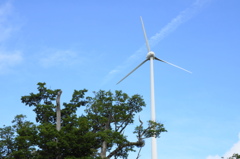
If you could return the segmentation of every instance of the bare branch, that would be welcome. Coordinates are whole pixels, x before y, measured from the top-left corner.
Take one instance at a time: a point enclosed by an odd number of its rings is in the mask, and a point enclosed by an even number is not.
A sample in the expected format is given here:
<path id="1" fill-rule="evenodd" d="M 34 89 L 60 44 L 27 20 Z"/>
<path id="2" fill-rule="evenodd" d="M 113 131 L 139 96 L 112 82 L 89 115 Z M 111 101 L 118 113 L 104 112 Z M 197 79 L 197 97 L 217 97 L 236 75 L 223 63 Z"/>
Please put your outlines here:
<path id="1" fill-rule="evenodd" d="M 140 158 L 140 154 L 142 147 L 139 149 L 138 155 L 136 159 L 139 159 Z"/>
<path id="2" fill-rule="evenodd" d="M 125 144 L 121 145 L 120 145 L 113 151 L 107 156 L 107 158 L 111 158 L 113 156 L 118 152 L 125 147 L 130 146 L 135 146 L 142 147 L 144 145 L 144 141 L 138 141 L 136 142 L 129 142 Z"/>

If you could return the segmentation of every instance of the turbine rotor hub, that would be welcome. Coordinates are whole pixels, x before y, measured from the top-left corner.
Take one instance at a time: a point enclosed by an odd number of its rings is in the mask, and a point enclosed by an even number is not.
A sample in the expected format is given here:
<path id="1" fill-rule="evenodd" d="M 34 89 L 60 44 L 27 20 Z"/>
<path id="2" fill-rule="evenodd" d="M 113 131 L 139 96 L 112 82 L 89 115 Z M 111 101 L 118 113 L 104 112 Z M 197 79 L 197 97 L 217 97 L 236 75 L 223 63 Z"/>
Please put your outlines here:
<path id="1" fill-rule="evenodd" d="M 147 57 L 149 60 L 151 56 L 152 57 L 154 58 L 155 57 L 155 53 L 151 51 L 149 52 L 148 52 Z"/>

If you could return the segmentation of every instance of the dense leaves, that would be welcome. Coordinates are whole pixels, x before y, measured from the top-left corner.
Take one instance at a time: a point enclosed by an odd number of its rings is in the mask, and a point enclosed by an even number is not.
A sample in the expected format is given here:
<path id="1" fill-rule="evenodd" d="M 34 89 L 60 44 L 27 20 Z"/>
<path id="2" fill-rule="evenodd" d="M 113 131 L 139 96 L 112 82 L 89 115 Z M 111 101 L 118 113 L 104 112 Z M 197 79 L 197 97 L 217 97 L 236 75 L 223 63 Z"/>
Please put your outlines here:
<path id="1" fill-rule="evenodd" d="M 36 122 L 44 123 L 44 122 L 48 123 L 52 123 L 56 122 L 56 117 L 54 107 L 55 109 L 55 105 L 53 104 L 55 101 L 57 94 L 57 92 L 60 90 L 54 90 L 48 89 L 45 87 L 45 83 L 38 83 L 38 93 L 35 94 L 31 92 L 29 96 L 24 96 L 21 98 L 22 102 L 28 106 L 34 106 L 34 108 L 33 110 L 36 114 Z"/>
<path id="2" fill-rule="evenodd" d="M 10 126 L 5 127 L 5 126 L 2 128 L 0 128 L 0 139 L 1 137 L 0 144 L 0 155 L 3 156 L 9 156 L 14 150 L 15 145 L 14 136 L 14 129 Z"/>
<path id="3" fill-rule="evenodd" d="M 236 153 L 232 155 L 233 156 L 227 159 L 240 159 L 240 155 Z"/>
<path id="4" fill-rule="evenodd" d="M 0 158 L 31 158 L 42 159 L 55 158 L 60 159 L 64 158 L 73 159 L 111 158 L 127 158 L 129 153 L 139 147 L 144 147 L 144 139 L 152 137 L 160 137 L 161 132 L 165 132 L 166 131 L 162 124 L 151 121 L 148 121 L 148 125 L 144 128 L 143 123 L 139 118 L 139 126 L 137 126 L 133 132 L 136 136 L 135 141 L 130 141 L 124 132 L 128 126 L 134 123 L 135 115 L 141 111 L 145 105 L 144 101 L 140 95 L 129 96 L 121 91 L 116 91 L 114 92 L 101 90 L 97 92 L 94 92 L 92 97 L 86 95 L 87 91 L 86 89 L 80 90 L 75 90 L 69 103 L 63 103 L 63 107 L 61 111 L 61 129 L 58 131 L 56 127 L 56 99 L 59 89 L 53 90 L 45 88 L 46 83 L 38 83 L 38 93 L 30 93 L 30 94 L 21 98 L 22 101 L 26 106 L 33 107 L 33 110 L 36 114 L 36 122 L 34 123 L 26 120 L 26 115 L 18 115 L 14 118 L 12 126 L 5 126 L 0 129 Z"/>

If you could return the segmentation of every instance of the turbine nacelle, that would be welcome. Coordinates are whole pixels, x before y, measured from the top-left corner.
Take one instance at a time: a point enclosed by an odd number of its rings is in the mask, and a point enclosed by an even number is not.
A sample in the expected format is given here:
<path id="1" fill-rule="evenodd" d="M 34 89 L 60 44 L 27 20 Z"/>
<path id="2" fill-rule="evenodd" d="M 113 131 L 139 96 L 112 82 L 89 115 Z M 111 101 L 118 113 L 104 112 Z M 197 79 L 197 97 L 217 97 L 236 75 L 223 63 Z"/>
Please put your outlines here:
<path id="1" fill-rule="evenodd" d="M 151 51 L 149 53 L 148 51 L 147 58 L 148 59 L 152 58 L 151 57 L 155 58 L 155 53 Z"/>

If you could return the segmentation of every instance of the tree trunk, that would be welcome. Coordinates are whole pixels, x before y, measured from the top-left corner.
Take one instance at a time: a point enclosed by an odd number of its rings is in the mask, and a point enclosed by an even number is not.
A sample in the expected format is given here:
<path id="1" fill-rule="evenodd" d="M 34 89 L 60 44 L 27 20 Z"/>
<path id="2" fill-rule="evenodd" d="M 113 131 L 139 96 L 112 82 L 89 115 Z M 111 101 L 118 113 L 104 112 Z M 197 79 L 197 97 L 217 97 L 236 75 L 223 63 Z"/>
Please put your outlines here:
<path id="1" fill-rule="evenodd" d="M 101 158 L 104 158 L 102 159 L 106 158 L 107 144 L 107 142 L 105 141 L 103 141 L 101 149 L 101 155 L 100 153 Z"/>
<path id="2" fill-rule="evenodd" d="M 56 124 L 56 128 L 59 132 L 61 128 L 61 114 L 60 101 L 60 97 L 62 93 L 62 91 L 60 90 L 57 95 L 56 102 L 56 117 L 57 115 Z"/>
<path id="3" fill-rule="evenodd" d="M 108 142 L 104 141 L 102 143 L 101 151 L 101 155 L 100 153 L 101 158 L 106 159 L 104 158 L 108 158 L 106 156 L 107 148 L 107 143 Z M 111 115 L 109 115 L 108 120 L 105 124 L 105 130 L 109 130 L 110 129 L 111 117 L 112 119 Z"/>
<path id="4" fill-rule="evenodd" d="M 57 95 L 56 102 L 56 127 L 57 131 L 60 131 L 61 127 L 61 114 L 60 101 L 60 97 L 62 93 L 62 91 L 60 90 Z M 57 148 L 57 154 L 56 159 L 60 159 L 61 158 L 60 154 L 58 150 L 58 146 Z M 58 142 L 58 139 L 56 139 L 56 142 Z"/>

